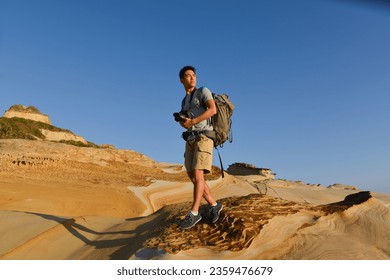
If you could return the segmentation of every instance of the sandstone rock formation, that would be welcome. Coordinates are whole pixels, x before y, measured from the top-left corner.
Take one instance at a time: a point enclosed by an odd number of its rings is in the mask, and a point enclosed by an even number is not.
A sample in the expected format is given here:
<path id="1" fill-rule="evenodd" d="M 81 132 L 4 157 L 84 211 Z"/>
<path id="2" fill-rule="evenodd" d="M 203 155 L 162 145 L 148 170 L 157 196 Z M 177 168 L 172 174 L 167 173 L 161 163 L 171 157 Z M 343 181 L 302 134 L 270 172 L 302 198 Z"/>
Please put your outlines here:
<path id="1" fill-rule="evenodd" d="M 390 260 L 390 195 L 358 191 L 352 186 L 336 184 L 328 187 L 283 179 L 272 179 L 274 175 L 269 168 L 258 168 L 251 164 L 235 163 L 228 168 L 229 174 L 222 178 L 216 169 L 206 179 L 214 197 L 225 206 L 217 223 L 211 224 L 208 215 L 209 207 L 205 200 L 200 207 L 201 221 L 190 230 L 181 230 L 177 223 L 185 217 L 192 204 L 193 196 L 193 186 L 181 164 L 157 162 L 135 151 L 115 149 L 112 145 L 86 147 L 48 141 L 35 141 L 17 138 L 5 133 L 11 123 L 13 128 L 19 123 L 58 132 L 66 131 L 41 122 L 0 118 L 0 131 L 10 138 L 0 139 L 0 260 L 109 260 L 140 260 L 153 259 L 176 260 L 289 260 Z M 32 133 L 32 129 L 24 129 L 24 133 Z"/>
<path id="2" fill-rule="evenodd" d="M 47 124 L 51 124 L 50 120 L 48 115 L 43 114 L 37 109 L 33 106 L 25 107 L 27 106 L 21 105 L 13 105 L 4 113 L 3 117 L 8 118 L 18 117 L 19 118 L 29 119 L 35 121 L 42 122 Z"/>
<path id="3" fill-rule="evenodd" d="M 339 189 L 354 190 L 359 190 L 356 186 L 341 184 L 334 184 L 329 186 L 328 187 L 328 188 L 335 189 Z"/>
<path id="4" fill-rule="evenodd" d="M 41 133 L 45 136 L 45 140 L 52 141 L 60 142 L 63 141 L 69 141 L 82 142 L 80 143 L 86 144 L 88 143 L 87 140 L 80 136 L 74 134 L 70 132 L 58 132 L 42 129 L 41 128 Z"/>
<path id="5" fill-rule="evenodd" d="M 274 179 L 275 177 L 275 173 L 273 173 L 271 169 L 265 168 L 258 168 L 254 165 L 245 163 L 235 163 L 231 165 L 230 165 L 227 171 L 229 174 L 241 176 L 250 175 L 260 175 L 265 177 L 269 179 Z"/>

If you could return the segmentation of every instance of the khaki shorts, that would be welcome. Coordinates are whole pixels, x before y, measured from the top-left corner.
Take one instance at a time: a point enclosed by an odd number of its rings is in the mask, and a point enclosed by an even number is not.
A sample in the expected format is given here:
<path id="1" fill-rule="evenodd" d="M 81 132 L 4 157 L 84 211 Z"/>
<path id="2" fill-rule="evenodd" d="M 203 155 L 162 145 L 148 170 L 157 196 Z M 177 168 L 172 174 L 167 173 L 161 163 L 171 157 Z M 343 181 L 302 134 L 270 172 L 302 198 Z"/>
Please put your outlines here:
<path id="1" fill-rule="evenodd" d="M 197 141 L 187 141 L 185 151 L 185 167 L 187 172 L 195 170 L 204 170 L 205 173 L 210 173 L 212 165 L 212 157 L 213 149 L 214 145 L 211 139 L 204 135 L 199 135 L 200 139 Z"/>

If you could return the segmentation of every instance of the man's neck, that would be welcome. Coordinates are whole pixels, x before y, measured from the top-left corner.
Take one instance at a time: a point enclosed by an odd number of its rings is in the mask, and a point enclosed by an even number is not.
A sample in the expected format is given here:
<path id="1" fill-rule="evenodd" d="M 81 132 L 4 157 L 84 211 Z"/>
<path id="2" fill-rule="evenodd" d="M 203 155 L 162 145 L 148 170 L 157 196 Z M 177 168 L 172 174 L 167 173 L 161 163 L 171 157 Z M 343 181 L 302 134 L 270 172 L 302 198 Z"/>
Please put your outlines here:
<path id="1" fill-rule="evenodd" d="M 192 94 L 192 93 L 196 88 L 197 87 L 193 87 L 186 89 L 186 94 L 189 94 L 187 95 L 191 94 Z"/>

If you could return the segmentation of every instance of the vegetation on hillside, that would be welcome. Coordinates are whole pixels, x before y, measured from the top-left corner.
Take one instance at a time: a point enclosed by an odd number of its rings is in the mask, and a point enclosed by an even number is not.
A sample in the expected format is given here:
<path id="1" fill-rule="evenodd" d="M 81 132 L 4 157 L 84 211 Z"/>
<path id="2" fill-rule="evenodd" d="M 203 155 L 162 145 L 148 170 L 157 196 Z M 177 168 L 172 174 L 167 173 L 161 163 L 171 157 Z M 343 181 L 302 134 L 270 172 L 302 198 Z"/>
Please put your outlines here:
<path id="1" fill-rule="evenodd" d="M 41 129 L 57 132 L 64 132 L 73 133 L 69 130 L 64 129 L 56 127 L 52 125 L 27 119 L 14 117 L 12 118 L 6 118 L 2 117 L 0 120 L 0 139 L 20 139 L 35 140 L 40 139 L 44 140 L 45 136 L 41 133 Z M 87 144 L 77 141 L 66 141 L 62 141 L 62 143 L 85 147 L 98 147 L 96 144 L 89 142 Z"/>

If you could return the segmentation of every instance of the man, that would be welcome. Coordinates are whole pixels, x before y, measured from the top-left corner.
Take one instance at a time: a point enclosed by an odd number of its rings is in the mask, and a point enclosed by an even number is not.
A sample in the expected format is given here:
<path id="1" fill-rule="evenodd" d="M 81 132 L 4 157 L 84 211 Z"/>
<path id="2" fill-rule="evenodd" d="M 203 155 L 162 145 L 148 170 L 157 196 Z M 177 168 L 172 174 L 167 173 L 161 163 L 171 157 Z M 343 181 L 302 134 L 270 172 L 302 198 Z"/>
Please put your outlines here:
<path id="1" fill-rule="evenodd" d="M 213 140 L 206 136 L 213 132 L 213 128 L 209 119 L 217 113 L 215 103 L 211 93 L 206 87 L 196 88 L 196 71 L 194 67 L 190 66 L 184 66 L 179 73 L 180 80 L 184 87 L 186 95 L 182 103 L 182 109 L 181 113 L 186 116 L 181 116 L 180 125 L 188 130 L 183 133 L 183 137 L 186 141 L 185 156 L 185 166 L 188 175 L 194 186 L 194 195 L 192 208 L 185 218 L 180 224 L 181 228 L 186 229 L 191 228 L 203 218 L 199 213 L 199 208 L 201 203 L 202 197 L 207 201 L 210 206 L 209 210 L 210 222 L 215 223 L 218 219 L 223 206 L 215 201 L 205 180 L 204 174 L 211 172 L 212 162 Z"/>

